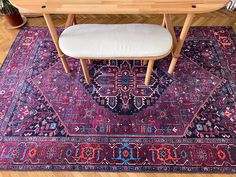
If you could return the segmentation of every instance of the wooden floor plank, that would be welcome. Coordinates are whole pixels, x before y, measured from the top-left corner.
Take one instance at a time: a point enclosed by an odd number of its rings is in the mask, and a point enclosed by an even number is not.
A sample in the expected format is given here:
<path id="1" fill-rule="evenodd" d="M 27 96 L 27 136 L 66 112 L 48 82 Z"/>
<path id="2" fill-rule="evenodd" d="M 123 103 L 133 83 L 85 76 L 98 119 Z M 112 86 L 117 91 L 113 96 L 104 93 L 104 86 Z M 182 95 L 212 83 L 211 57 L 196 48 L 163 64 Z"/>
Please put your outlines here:
<path id="1" fill-rule="evenodd" d="M 234 174 L 190 174 L 162 173 L 120 173 L 96 172 L 98 173 L 92 172 L 51 172 L 53 171 L 47 172 L 38 171 L 34 172 L 15 172 L 17 171 L 12 172 L 6 171 L 2 171 L 4 172 L 0 172 L 0 177 L 236 177 L 236 175 Z"/>

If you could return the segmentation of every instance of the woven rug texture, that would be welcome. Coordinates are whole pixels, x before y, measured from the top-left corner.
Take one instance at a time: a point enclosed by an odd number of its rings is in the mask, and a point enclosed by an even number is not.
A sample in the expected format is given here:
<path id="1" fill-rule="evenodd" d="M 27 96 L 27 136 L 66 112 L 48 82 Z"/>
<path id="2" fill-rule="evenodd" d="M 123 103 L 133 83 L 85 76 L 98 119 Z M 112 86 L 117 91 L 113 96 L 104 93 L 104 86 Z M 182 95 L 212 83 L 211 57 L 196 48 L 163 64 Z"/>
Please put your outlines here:
<path id="1" fill-rule="evenodd" d="M 236 173 L 236 145 L 235 141 L 236 133 L 236 36 L 230 27 L 192 27 L 189 32 L 173 75 L 169 75 L 167 71 L 171 60 L 171 55 L 160 61 L 156 61 L 149 86 L 143 85 L 147 66 L 143 65 L 141 61 L 135 60 L 131 61 L 105 60 L 96 61 L 92 64 L 88 65 L 92 83 L 87 85 L 83 75 L 79 60 L 67 57 L 71 70 L 69 74 L 65 73 L 48 30 L 43 27 L 24 27 L 18 34 L 0 71 L 0 170 L 69 170 L 86 171 L 151 172 Z M 181 28 L 176 28 L 177 35 L 179 35 Z M 58 33 L 62 33 L 62 29 L 58 29 Z"/>

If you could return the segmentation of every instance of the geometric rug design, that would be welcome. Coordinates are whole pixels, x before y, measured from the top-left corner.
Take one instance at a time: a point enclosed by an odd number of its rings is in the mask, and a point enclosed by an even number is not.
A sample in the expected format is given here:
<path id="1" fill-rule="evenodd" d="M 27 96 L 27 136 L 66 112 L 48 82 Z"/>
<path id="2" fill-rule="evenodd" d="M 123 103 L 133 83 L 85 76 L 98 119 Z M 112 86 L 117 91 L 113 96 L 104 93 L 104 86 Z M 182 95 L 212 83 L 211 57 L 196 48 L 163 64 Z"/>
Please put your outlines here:
<path id="1" fill-rule="evenodd" d="M 155 63 L 149 86 L 145 86 L 144 81 L 147 66 L 143 65 L 141 61 L 100 60 L 88 65 L 92 80 L 91 84 L 86 84 L 79 60 L 67 57 L 71 70 L 70 74 L 65 73 L 48 30 L 43 27 L 24 27 L 18 34 L 0 71 L 0 170 L 67 170 L 92 171 L 174 172 L 236 173 L 236 146 L 235 142 L 236 132 L 236 36 L 230 27 L 192 27 L 189 32 L 180 57 L 173 75 L 169 75 L 167 71 L 171 60 L 171 55 Z M 176 28 L 177 36 L 180 32 L 180 28 Z M 62 33 L 62 29 L 58 29 L 58 33 Z"/>
<path id="2" fill-rule="evenodd" d="M 87 86 L 90 92 L 89 92 L 99 105 L 109 108 L 110 110 L 119 115 L 132 115 L 133 113 L 137 113 L 144 108 L 154 105 L 166 88 L 172 83 L 172 79 L 160 69 L 156 68 L 153 73 L 150 80 L 150 83 L 147 87 L 144 83 L 146 71 L 147 66 L 141 65 L 140 61 L 134 61 L 130 62 L 126 61 L 116 61 L 104 62 L 100 66 L 98 61 L 93 69 L 93 72 L 90 72 L 94 81 L 94 83 Z M 84 85 L 86 85 L 84 80 L 82 80 Z"/>

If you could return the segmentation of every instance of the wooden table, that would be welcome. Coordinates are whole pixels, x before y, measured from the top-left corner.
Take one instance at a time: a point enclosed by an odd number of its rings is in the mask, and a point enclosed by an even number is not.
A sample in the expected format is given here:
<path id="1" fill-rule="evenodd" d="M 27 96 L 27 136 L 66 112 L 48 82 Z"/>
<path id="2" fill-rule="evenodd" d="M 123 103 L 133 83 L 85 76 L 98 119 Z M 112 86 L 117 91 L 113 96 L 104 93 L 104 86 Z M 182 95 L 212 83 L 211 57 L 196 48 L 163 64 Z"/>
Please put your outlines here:
<path id="1" fill-rule="evenodd" d="M 56 32 L 56 29 L 51 18 L 50 14 L 69 14 L 67 19 L 66 26 L 67 27 L 73 24 L 75 14 L 164 14 L 164 18 L 163 23 L 171 33 L 173 38 L 174 47 L 173 52 L 173 56 L 168 72 L 172 75 L 177 61 L 180 56 L 180 53 L 185 39 L 192 21 L 194 14 L 204 13 L 208 12 L 215 11 L 225 6 L 230 0 L 38 0 L 34 1 L 30 0 L 10 0 L 10 2 L 18 8 L 25 9 L 30 12 L 35 13 L 42 13 L 44 17 L 56 47 L 59 56 L 62 62 L 66 73 L 70 71 L 66 60 L 62 52 L 59 47 L 58 40 L 58 36 Z M 170 18 L 170 14 L 187 14 L 187 15 L 182 31 L 178 40 L 177 40 L 172 23 Z"/>

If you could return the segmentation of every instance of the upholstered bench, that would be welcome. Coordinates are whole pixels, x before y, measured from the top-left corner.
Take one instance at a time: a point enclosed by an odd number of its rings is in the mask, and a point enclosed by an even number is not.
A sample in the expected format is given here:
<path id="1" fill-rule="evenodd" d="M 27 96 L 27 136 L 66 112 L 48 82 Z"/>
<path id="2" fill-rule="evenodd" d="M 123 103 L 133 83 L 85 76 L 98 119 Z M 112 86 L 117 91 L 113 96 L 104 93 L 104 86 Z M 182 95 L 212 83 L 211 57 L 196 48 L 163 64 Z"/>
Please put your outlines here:
<path id="1" fill-rule="evenodd" d="M 59 46 L 63 53 L 71 57 L 80 59 L 83 71 L 85 78 L 88 83 L 90 82 L 90 78 L 87 67 L 86 63 L 86 59 L 99 59 L 103 60 L 107 59 L 128 60 L 141 60 L 148 61 L 148 66 L 145 80 L 145 84 L 148 85 L 149 84 L 153 66 L 155 60 L 161 59 L 167 56 L 171 52 L 172 48 L 172 36 L 168 30 L 158 25 L 144 24 L 113 24 L 109 25 L 101 24 L 82 24 L 69 27 L 64 30 L 60 36 L 59 41 Z"/>

